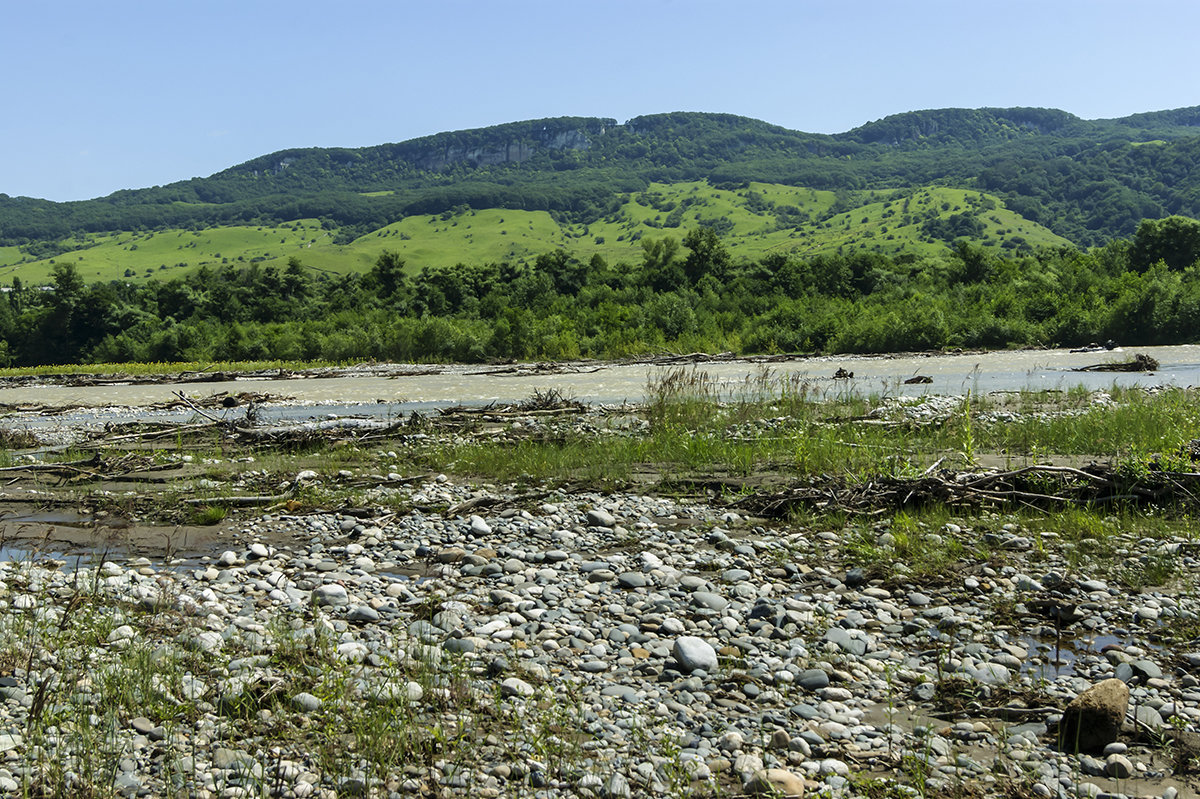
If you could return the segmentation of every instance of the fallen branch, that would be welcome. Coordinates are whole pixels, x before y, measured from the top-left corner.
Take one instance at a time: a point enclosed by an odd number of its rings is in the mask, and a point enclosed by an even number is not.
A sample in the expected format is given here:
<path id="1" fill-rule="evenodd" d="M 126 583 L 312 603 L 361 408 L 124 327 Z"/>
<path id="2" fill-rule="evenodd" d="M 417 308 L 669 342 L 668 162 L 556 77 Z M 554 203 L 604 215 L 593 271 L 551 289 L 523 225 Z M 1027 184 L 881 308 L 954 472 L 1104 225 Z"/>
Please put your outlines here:
<path id="1" fill-rule="evenodd" d="M 253 507 L 269 505 L 285 502 L 293 496 L 289 493 L 280 495 L 236 496 L 205 498 L 187 498 L 182 500 L 184 504 L 195 506 L 215 505 L 219 506 L 223 505 L 233 507 Z"/>
<path id="2" fill-rule="evenodd" d="M 1103 363 L 1077 368 L 1072 371 L 1080 372 L 1153 372 L 1159 369 L 1159 361 L 1148 355 L 1137 353 L 1132 361 Z"/>

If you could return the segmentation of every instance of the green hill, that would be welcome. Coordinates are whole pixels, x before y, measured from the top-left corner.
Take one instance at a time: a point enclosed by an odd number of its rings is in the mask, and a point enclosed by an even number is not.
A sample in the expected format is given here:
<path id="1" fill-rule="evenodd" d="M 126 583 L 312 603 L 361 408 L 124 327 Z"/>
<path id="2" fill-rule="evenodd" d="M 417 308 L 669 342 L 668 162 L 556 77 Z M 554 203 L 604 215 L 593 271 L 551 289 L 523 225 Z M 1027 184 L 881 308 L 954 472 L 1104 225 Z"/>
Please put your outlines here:
<path id="1" fill-rule="evenodd" d="M 718 189 L 702 181 L 651 185 L 646 190 L 622 195 L 611 213 L 589 224 L 564 222 L 546 211 L 465 208 L 407 217 L 342 244 L 314 218 L 285 224 L 86 235 L 56 242 L 51 255 L 37 258 L 18 247 L 0 248 L 0 280 L 20 276 L 24 282 L 47 282 L 56 263 L 73 263 L 87 281 L 168 279 L 204 266 L 257 263 L 282 267 L 292 257 L 311 268 L 334 273 L 366 272 L 384 250 L 398 252 L 411 270 L 498 261 L 529 261 L 541 254 L 563 249 L 585 259 L 597 254 L 612 262 L 639 262 L 644 238 L 683 237 L 691 228 L 710 227 L 718 231 L 731 254 L 740 260 L 756 260 L 770 253 L 805 255 L 861 251 L 929 255 L 944 252 L 954 239 L 967 236 L 986 249 L 1023 251 L 1042 246 L 1070 246 L 1070 242 L 1006 209 L 1002 201 L 978 192 L 934 186 L 911 190 L 871 190 L 850 195 L 757 182 L 740 189 Z"/>
<path id="2" fill-rule="evenodd" d="M 278 151 L 206 177 L 69 204 L 0 195 L 0 276 L 43 281 L 54 263 L 70 260 L 88 280 L 139 279 L 213 264 L 282 261 L 295 255 L 314 268 L 343 272 L 363 271 L 384 247 L 403 252 L 413 265 L 524 259 L 559 247 L 612 259 L 638 258 L 641 238 L 681 235 L 695 225 L 716 228 L 734 255 L 753 258 L 765 252 L 934 251 L 963 236 L 1008 251 L 1043 245 L 1088 247 L 1133 234 L 1141 220 L 1175 214 L 1200 217 L 1200 112 L 1200 107 L 1140 114 L 1116 120 L 1084 120 L 1054 109 L 940 109 L 894 115 L 836 135 L 799 133 L 752 119 L 725 114 L 667 113 L 627 120 L 573 117 L 520 122 L 358 149 L 298 149 Z"/>

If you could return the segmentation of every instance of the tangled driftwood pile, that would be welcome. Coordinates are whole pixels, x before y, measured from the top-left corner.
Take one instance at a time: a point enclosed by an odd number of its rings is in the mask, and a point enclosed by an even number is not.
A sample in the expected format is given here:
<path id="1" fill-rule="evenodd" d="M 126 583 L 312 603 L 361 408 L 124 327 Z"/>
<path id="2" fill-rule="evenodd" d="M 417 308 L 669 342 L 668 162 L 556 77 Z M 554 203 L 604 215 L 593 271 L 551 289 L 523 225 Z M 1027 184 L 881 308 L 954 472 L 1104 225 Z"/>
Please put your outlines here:
<path id="1" fill-rule="evenodd" d="M 1075 369 L 1074 371 L 1083 372 L 1153 372 L 1159 370 L 1159 362 L 1151 356 L 1144 354 L 1136 354 L 1131 361 L 1101 363 Z"/>
<path id="2" fill-rule="evenodd" d="M 1118 504 L 1166 506 L 1194 504 L 1200 499 L 1200 472 L 1158 471 L 1136 474 L 1094 464 L 1082 469 L 1062 466 L 1037 465 L 1009 471 L 977 472 L 930 471 L 913 478 L 887 478 L 858 482 L 841 477 L 827 476 L 799 483 L 781 491 L 753 494 L 737 501 L 734 505 L 766 517 L 782 517 L 799 510 L 839 511 L 860 514 L 882 513 L 900 508 L 939 503 L 954 506 L 1021 505 L 1044 508 L 1060 508 L 1071 505 L 1114 505 Z"/>

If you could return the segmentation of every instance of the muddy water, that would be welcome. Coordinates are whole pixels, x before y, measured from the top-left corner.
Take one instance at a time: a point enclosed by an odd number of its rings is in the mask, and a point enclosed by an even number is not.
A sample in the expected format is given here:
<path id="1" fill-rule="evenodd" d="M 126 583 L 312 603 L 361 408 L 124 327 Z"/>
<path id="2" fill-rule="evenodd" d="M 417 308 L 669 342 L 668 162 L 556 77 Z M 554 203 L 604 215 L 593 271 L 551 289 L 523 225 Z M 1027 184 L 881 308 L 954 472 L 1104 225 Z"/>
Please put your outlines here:
<path id="1" fill-rule="evenodd" d="M 431 368 L 427 373 L 398 377 L 361 376 L 245 380 L 197 385 L 109 385 L 93 387 L 46 386 L 0 389 L 0 404 L 88 405 L 92 418 L 122 418 L 131 412 L 114 409 L 169 402 L 179 390 L 192 397 L 221 392 L 259 391 L 293 398 L 302 406 L 270 413 L 281 418 L 353 413 L 381 417 L 459 404 L 476 405 L 521 401 L 536 391 L 554 390 L 588 403 L 638 402 L 645 396 L 648 380 L 666 368 L 643 365 L 584 367 L 585 371 L 560 374 L 521 373 L 499 374 L 476 367 Z M 1063 350 L 1032 350 L 954 355 L 877 357 L 832 356 L 769 364 L 771 374 L 811 379 L 813 388 L 833 395 L 847 391 L 865 394 L 956 394 L 1028 389 L 1063 389 L 1081 385 L 1096 389 L 1114 385 L 1200 385 L 1200 345 L 1136 348 L 1160 361 L 1160 371 L 1151 374 L 1083 373 L 1070 370 L 1094 364 L 1131 359 L 1135 350 L 1076 354 Z M 732 386 L 760 373 L 765 366 L 746 362 L 720 362 L 695 367 Z M 916 375 L 929 375 L 933 383 L 907 386 L 902 381 Z M 830 379 L 839 366 L 855 376 L 847 381 Z M 179 413 L 163 415 L 178 419 Z"/>

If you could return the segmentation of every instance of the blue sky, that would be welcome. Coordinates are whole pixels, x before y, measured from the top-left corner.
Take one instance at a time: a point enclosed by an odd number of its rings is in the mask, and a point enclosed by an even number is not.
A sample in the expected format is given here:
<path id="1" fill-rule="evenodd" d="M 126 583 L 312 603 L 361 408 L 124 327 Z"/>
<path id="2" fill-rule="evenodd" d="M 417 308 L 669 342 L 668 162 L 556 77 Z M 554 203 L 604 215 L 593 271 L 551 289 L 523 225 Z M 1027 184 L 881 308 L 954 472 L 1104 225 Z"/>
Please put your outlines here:
<path id="1" fill-rule="evenodd" d="M 937 107 L 1036 106 L 1060 108 L 1089 119 L 1200 104 L 1200 62 L 1194 57 L 1200 5 L 1192 0 L 963 0 L 819 2 L 804 0 L 635 0 L 394 0 L 387 1 L 123 0 L 9 0 L 0 7 L 0 97 L 0 193 L 69 201 L 205 175 L 282 148 L 314 146 L 357 147 L 524 119 L 570 115 L 627 118 L 643 114 L 680 110 L 736 113 L 802 131 L 836 133 L 893 113 Z"/>

